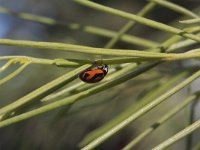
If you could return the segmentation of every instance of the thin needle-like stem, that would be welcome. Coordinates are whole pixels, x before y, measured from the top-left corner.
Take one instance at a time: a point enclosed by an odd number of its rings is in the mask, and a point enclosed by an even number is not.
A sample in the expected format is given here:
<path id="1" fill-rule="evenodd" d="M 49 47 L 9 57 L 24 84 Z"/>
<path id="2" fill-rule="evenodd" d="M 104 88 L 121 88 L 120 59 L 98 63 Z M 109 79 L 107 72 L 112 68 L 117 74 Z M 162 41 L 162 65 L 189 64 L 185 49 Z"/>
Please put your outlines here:
<path id="1" fill-rule="evenodd" d="M 36 64 L 51 65 L 55 65 L 59 67 L 67 66 L 70 67 L 76 67 L 84 64 L 91 63 L 91 61 L 87 60 L 70 59 L 57 58 L 55 59 L 49 59 L 39 58 L 27 56 L 21 56 L 17 55 L 15 56 L 0 56 L 0 60 L 8 60 L 13 62 L 14 63 L 18 63 L 16 62 L 23 64 L 29 62 L 27 63 Z"/>
<path id="2" fill-rule="evenodd" d="M 13 64 L 13 60 L 9 60 L 7 63 L 0 68 L 0 73 L 4 71 Z"/>
<path id="3" fill-rule="evenodd" d="M 133 25 L 136 25 L 136 22 L 132 21 L 129 21 L 129 22 L 125 24 L 113 38 L 105 45 L 105 48 L 110 48 L 114 46 L 117 42 L 118 41 L 119 41 L 121 37 L 131 29 L 135 26 Z M 140 16 L 144 16 L 146 14 L 156 6 L 157 5 L 153 2 L 148 3 L 145 7 L 144 5 L 144 8 L 136 15 Z"/>
<path id="4" fill-rule="evenodd" d="M 191 11 L 179 5 L 173 3 L 169 1 L 163 0 L 151 0 L 152 2 L 156 2 L 155 3 L 167 8 L 175 11 L 188 16 L 195 18 L 199 18 L 199 16 Z"/>
<path id="5" fill-rule="evenodd" d="M 30 63 L 25 63 L 27 64 L 24 64 L 21 66 L 16 70 L 8 75 L 4 78 L 0 80 L 0 86 L 6 82 L 10 80 L 16 76 L 24 70 L 29 64 Z"/>

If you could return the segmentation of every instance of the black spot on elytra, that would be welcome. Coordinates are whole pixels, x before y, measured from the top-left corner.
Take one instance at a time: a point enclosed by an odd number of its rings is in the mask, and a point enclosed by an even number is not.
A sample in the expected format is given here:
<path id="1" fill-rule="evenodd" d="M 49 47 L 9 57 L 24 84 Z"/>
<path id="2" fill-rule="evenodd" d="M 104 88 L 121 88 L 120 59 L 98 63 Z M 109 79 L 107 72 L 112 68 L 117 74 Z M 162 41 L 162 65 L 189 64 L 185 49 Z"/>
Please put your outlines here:
<path id="1" fill-rule="evenodd" d="M 85 79 L 91 75 L 89 73 L 85 73 L 83 77 Z"/>
<path id="2" fill-rule="evenodd" d="M 96 73 L 90 80 L 90 81 L 94 81 L 96 78 L 101 77 L 102 80 L 104 76 L 104 73 Z"/>

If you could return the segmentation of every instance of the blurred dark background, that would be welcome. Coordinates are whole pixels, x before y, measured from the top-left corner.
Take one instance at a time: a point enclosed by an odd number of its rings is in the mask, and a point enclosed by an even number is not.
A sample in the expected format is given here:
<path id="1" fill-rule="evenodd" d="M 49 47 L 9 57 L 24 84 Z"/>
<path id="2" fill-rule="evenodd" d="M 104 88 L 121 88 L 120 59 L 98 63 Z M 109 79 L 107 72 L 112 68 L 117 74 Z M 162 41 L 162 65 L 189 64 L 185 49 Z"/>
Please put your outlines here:
<path id="1" fill-rule="evenodd" d="M 122 112 L 137 99 L 138 93 L 142 92 L 144 87 L 134 85 L 136 81 L 132 79 L 129 83 L 125 83 L 111 89 L 113 92 L 106 91 L 93 96 L 84 101 L 77 104 L 67 113 L 60 113 L 59 109 L 13 125 L 0 129 L 0 149 L 3 150 L 55 150 L 73 150 L 78 149 L 78 145 L 85 135 L 91 131 L 99 127 L 113 118 Z M 96 26 L 117 31 L 128 21 L 122 18 L 97 11 L 77 4 L 72 1 L 66 0 L 11 0 L 0 0 L 0 6 L 5 7 L 17 12 L 25 12 L 48 17 L 68 23 L 79 23 L 83 25 Z M 59 42 L 68 43 L 98 47 L 104 47 L 110 38 L 105 38 L 80 31 L 72 30 L 71 29 L 57 26 L 50 26 L 34 22 L 27 21 L 16 17 L 4 14 L 0 14 L 0 38 L 6 38 L 24 40 Z M 58 68 L 54 66 L 36 65 L 32 65 L 12 80 L 0 87 L 0 106 L 2 107 L 14 101 L 46 83 L 74 68 Z M 101 146 L 96 149 L 108 149 L 116 150 L 122 148 L 132 137 L 140 132 L 158 117 L 154 112 L 152 112 L 138 120 L 133 124 L 115 136 L 111 138 Z M 89 56 L 65 52 L 61 52 L 46 50 L 16 47 L 0 46 L 0 55 L 23 55 L 44 58 L 79 58 L 86 57 L 89 59 L 95 59 L 96 56 Z M 182 118 L 181 123 L 177 123 L 175 119 L 157 130 L 135 148 L 139 150 L 145 150 L 157 144 L 184 127 L 187 120 Z M 140 10 L 146 5 L 148 1 L 142 0 L 117 0 L 119 1 L 94 0 L 96 2 L 128 12 L 136 14 Z M 138 25 L 128 33 L 158 42 L 162 42 L 172 34 L 165 33 L 142 25 Z M 181 15 L 168 9 L 158 6 L 150 13 L 146 17 L 168 24 L 172 23 L 177 24 Z M 192 10 L 200 6 L 199 0 L 173 0 L 173 2 Z M 132 49 L 144 49 L 138 46 L 119 42 L 115 46 L 115 48 Z M 184 148 L 184 139 L 177 143 L 170 149 L 177 149 Z M 170 109 L 171 105 L 165 107 L 165 110 Z M 6 62 L 0 62 L 1 66 Z M 159 132 L 164 133 L 157 136 Z M 177 94 L 176 98 L 181 96 Z M 176 118 L 180 118 L 179 114 Z M 148 119 L 148 122 L 143 121 Z"/>

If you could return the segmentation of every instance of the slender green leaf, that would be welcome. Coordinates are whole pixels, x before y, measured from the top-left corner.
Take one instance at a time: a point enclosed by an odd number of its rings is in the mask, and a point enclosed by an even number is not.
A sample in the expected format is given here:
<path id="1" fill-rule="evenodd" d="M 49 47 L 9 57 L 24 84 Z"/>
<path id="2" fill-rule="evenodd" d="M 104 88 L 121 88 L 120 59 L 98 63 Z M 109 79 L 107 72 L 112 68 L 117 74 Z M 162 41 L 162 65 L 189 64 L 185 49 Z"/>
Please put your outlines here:
<path id="1" fill-rule="evenodd" d="M 199 18 L 200 17 L 191 11 L 179 5 L 173 3 L 169 1 L 163 0 L 151 0 L 151 1 L 156 3 L 157 4 L 161 5 L 162 6 L 170 9 L 185 15 L 195 18 Z"/>

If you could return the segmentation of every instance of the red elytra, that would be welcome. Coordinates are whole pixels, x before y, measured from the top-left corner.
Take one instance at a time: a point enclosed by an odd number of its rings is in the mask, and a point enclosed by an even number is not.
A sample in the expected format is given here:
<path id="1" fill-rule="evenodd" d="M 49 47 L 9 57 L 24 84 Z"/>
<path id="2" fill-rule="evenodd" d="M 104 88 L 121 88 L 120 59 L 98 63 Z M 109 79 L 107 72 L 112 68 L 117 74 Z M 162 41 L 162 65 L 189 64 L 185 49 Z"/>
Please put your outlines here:
<path id="1" fill-rule="evenodd" d="M 95 83 L 101 81 L 106 75 L 108 71 L 108 66 L 105 64 L 101 66 L 99 66 L 96 68 L 92 69 L 88 69 L 79 74 L 79 78 L 84 82 L 89 83 Z"/>

